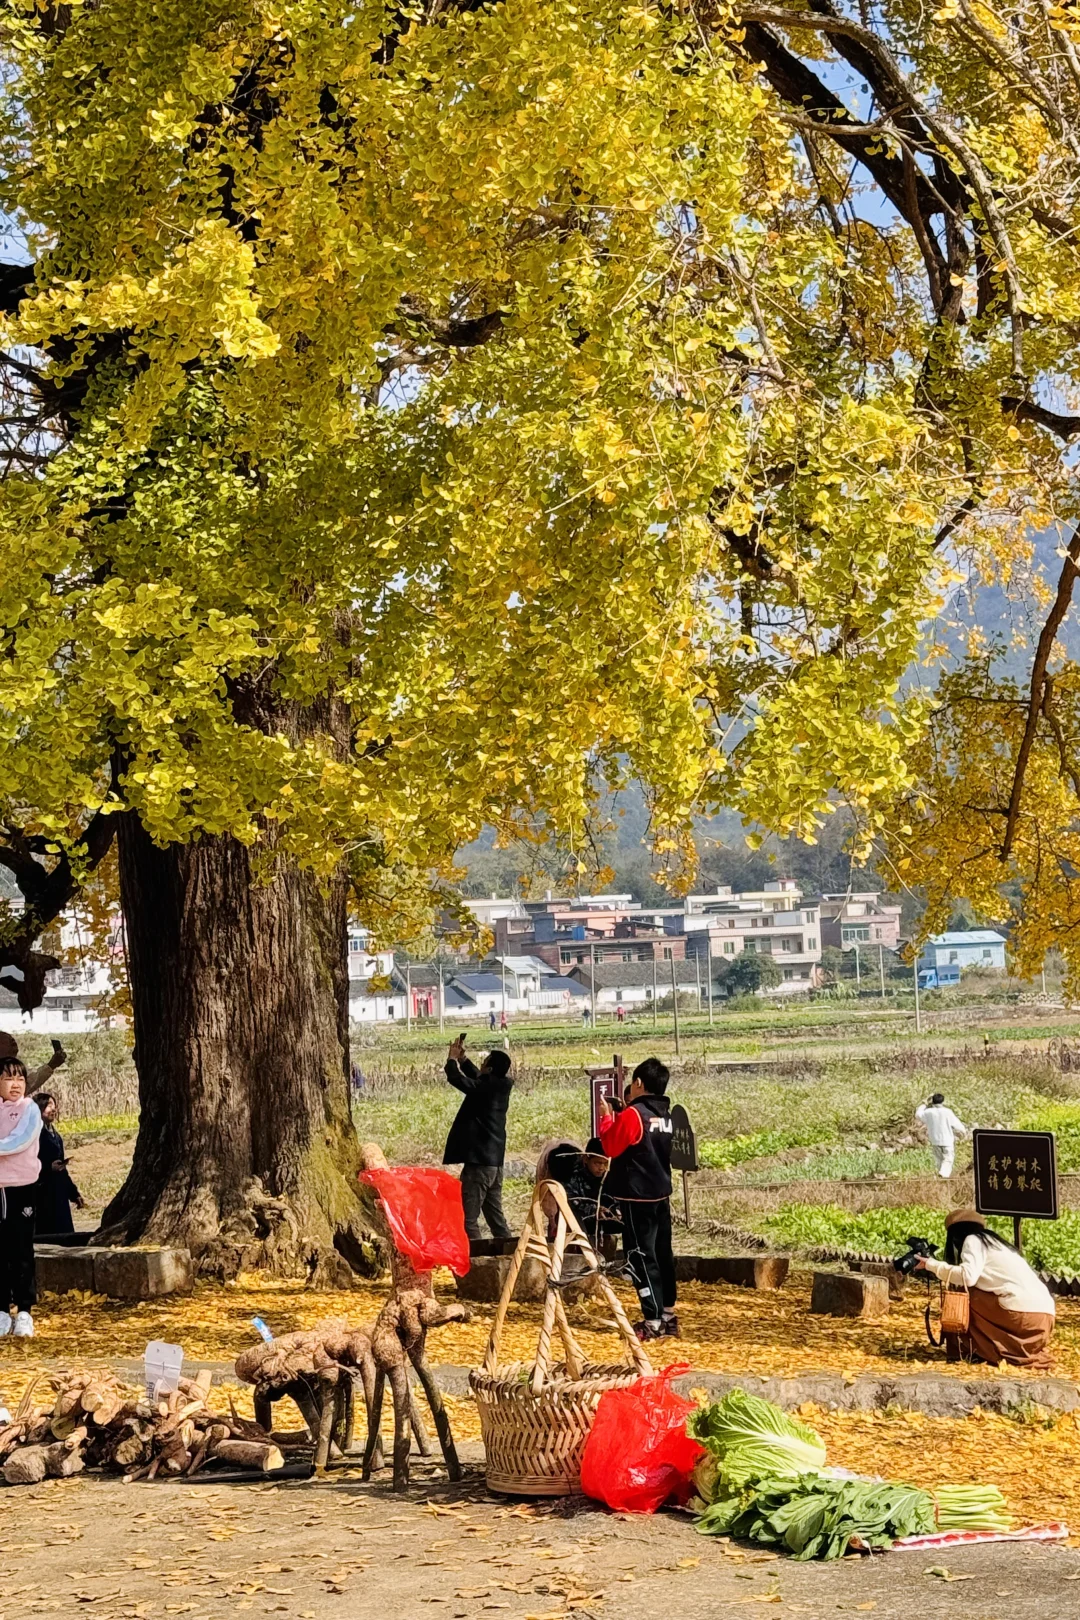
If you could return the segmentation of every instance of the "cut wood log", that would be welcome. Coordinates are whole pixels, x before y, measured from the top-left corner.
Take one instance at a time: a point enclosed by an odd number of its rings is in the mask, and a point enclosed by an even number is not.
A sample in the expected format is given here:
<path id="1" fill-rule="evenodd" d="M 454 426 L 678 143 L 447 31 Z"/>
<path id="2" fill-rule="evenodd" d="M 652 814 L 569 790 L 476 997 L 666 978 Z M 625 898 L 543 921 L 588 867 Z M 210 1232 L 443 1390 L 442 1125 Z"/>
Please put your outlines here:
<path id="1" fill-rule="evenodd" d="M 3 1474 L 6 1482 L 10 1485 L 26 1485 L 39 1483 L 45 1479 L 47 1471 L 45 1446 L 33 1446 L 20 1448 L 11 1454 L 4 1463 Z"/>
<path id="2" fill-rule="evenodd" d="M 284 1456 L 278 1447 L 271 1442 L 263 1442 L 229 1439 L 216 1442 L 212 1448 L 212 1456 L 239 1467 L 255 1469 L 265 1472 L 276 1471 L 284 1466 Z"/>

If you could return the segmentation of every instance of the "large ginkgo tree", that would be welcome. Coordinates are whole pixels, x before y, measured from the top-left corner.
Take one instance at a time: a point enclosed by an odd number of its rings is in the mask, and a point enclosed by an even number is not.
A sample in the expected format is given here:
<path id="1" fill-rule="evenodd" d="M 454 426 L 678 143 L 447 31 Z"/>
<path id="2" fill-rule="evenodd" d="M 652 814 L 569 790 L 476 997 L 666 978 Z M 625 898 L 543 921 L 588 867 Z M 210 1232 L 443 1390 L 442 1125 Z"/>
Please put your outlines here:
<path id="1" fill-rule="evenodd" d="M 724 801 L 807 837 L 842 796 L 871 833 L 914 786 L 925 704 L 910 702 L 903 676 L 949 582 L 946 534 L 982 498 L 946 373 L 953 260 L 934 220 L 866 218 L 848 204 L 852 169 L 929 209 L 958 181 L 950 153 L 907 161 L 906 138 L 876 127 L 852 146 L 762 53 L 740 16 L 610 0 L 398 5 L 346 0 L 5 0 L 0 27 L 0 198 L 11 225 L 1 274 L 4 482 L 0 483 L 0 858 L 22 889 L 0 928 L 0 975 L 30 1007 L 41 994 L 40 932 L 115 849 L 128 948 L 142 1122 L 130 1178 L 106 1212 L 105 1237 L 182 1242 L 223 1271 L 256 1262 L 318 1278 L 364 1260 L 349 1115 L 345 919 L 350 906 L 377 926 L 409 913 L 483 825 L 544 827 L 573 845 L 600 787 L 631 773 L 645 783 L 658 859 L 679 866 L 695 815 Z M 956 262 L 958 308 L 972 265 L 986 261 L 994 330 L 1007 330 L 1016 301 L 1003 248 Z M 830 33 L 792 34 L 815 61 Z"/>

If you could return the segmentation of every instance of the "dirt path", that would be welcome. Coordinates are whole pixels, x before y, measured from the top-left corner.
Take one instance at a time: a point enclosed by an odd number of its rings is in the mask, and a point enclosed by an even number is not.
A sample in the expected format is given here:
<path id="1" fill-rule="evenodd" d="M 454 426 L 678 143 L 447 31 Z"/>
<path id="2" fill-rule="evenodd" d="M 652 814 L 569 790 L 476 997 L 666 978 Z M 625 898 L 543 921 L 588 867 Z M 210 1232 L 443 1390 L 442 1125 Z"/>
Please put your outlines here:
<path id="1" fill-rule="evenodd" d="M 703 1620 L 721 1608 L 769 1606 L 769 1612 L 818 1620 L 856 1610 L 886 1620 L 958 1615 L 993 1620 L 1076 1616 L 1080 1603 L 1070 1582 L 1080 1581 L 1080 1554 L 1059 1547 L 1015 1545 L 940 1554 L 904 1553 L 828 1566 L 807 1566 L 699 1537 L 685 1518 L 668 1512 L 653 1519 L 615 1517 L 591 1505 L 536 1506 L 488 1497 L 474 1460 L 461 1487 L 430 1474 L 417 1479 L 406 1498 L 395 1497 L 384 1483 L 366 1485 L 347 1475 L 279 1485 L 134 1484 L 78 1479 L 2 1493 L 3 1535 L 0 1550 L 0 1614 L 5 1619 L 54 1612 L 81 1612 L 101 1620 L 213 1620 L 234 1615 L 286 1615 L 295 1620 L 354 1620 L 357 1615 L 405 1620 L 439 1615 L 457 1620 L 500 1614 L 513 1620 L 650 1620 Z M 953 1581 L 927 1572 L 946 1566 Z"/>

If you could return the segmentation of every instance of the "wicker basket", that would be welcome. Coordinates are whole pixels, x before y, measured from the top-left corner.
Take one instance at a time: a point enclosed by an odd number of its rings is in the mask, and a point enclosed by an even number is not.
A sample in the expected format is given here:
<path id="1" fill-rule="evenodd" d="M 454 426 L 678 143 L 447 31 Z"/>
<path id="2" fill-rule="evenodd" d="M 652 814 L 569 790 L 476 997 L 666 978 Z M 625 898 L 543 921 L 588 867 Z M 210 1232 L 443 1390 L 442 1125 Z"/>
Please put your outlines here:
<path id="1" fill-rule="evenodd" d="M 545 1181 L 535 1191 L 532 1207 L 504 1284 L 483 1365 L 470 1373 L 470 1384 L 478 1404 L 486 1456 L 488 1488 L 507 1494 L 544 1497 L 580 1494 L 581 1459 L 601 1395 L 654 1371 L 634 1333 L 622 1306 L 600 1268 L 594 1249 L 574 1216 L 560 1184 Z M 626 1344 L 624 1361 L 598 1364 L 587 1362 L 570 1328 L 561 1294 L 564 1263 L 570 1253 L 578 1254 L 594 1273 Z M 535 1363 L 499 1363 L 502 1333 L 517 1277 L 526 1257 L 539 1261 L 547 1275 L 547 1289 Z M 546 1195 L 557 1206 L 555 1240 L 547 1242 L 548 1219 L 541 1204 Z M 551 1364 L 552 1334 L 558 1332 L 564 1359 Z"/>

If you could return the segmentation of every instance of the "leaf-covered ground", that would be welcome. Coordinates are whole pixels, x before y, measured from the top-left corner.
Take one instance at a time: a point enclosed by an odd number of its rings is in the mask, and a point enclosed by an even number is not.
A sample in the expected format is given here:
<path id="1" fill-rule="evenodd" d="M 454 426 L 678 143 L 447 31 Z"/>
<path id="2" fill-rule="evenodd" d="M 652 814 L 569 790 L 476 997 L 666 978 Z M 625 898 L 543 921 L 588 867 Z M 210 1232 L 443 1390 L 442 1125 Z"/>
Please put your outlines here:
<path id="1" fill-rule="evenodd" d="M 0 1398 L 13 1405 L 36 1370 L 59 1363 L 107 1362 L 140 1357 L 149 1339 L 181 1343 L 189 1360 L 229 1361 L 255 1337 L 251 1319 L 259 1315 L 279 1334 L 335 1314 L 359 1321 L 372 1319 L 386 1296 L 384 1287 L 372 1286 L 338 1294 L 316 1294 L 290 1284 L 246 1278 L 231 1286 L 201 1285 L 194 1294 L 134 1305 L 90 1296 L 43 1299 L 36 1315 L 37 1337 L 28 1341 L 5 1340 L 0 1353 Z M 948 1482 L 983 1481 L 1000 1485 L 1018 1516 L 1027 1522 L 1061 1518 L 1080 1529 L 1080 1424 L 1072 1415 L 1055 1419 L 1024 1411 L 1015 1418 L 984 1414 L 965 1419 L 934 1419 L 911 1413 L 831 1414 L 808 1408 L 805 1413 L 825 1437 L 831 1462 L 862 1472 L 931 1485 Z M 769 1375 L 831 1369 L 852 1377 L 864 1372 L 953 1371 L 926 1345 L 921 1314 L 923 1291 L 917 1288 L 880 1323 L 853 1322 L 810 1315 L 808 1275 L 796 1274 L 784 1290 L 774 1295 L 700 1284 L 684 1288 L 680 1305 L 685 1338 L 655 1347 L 654 1365 L 683 1358 L 699 1369 Z M 491 1310 L 480 1306 L 471 1322 L 434 1331 L 428 1348 L 435 1364 L 474 1365 L 483 1355 L 490 1326 Z M 1057 1373 L 1080 1379 L 1080 1305 L 1061 1303 L 1056 1341 Z M 540 1310 L 525 1305 L 512 1307 L 503 1343 L 503 1359 L 532 1360 Z M 609 1360 L 614 1342 L 603 1307 L 592 1305 L 573 1309 L 575 1328 L 587 1353 Z M 464 1440 L 480 1436 L 476 1410 L 468 1400 L 451 1400 L 455 1431 Z M 450 1292 L 449 1277 L 442 1277 L 442 1292 Z"/>
<path id="2" fill-rule="evenodd" d="M 659 1345 L 654 1360 L 683 1359 L 702 1369 L 770 1375 L 832 1369 L 853 1375 L 865 1372 L 953 1371 L 927 1343 L 922 1318 L 926 1290 L 909 1284 L 908 1297 L 878 1323 L 810 1315 L 810 1273 L 795 1271 L 781 1292 L 766 1293 L 702 1284 L 681 1287 L 679 1307 L 683 1336 L 679 1344 Z M 44 1298 L 35 1314 L 38 1335 L 31 1341 L 5 1341 L 0 1365 L 38 1357 L 70 1359 L 140 1356 L 150 1338 L 180 1343 L 190 1359 L 229 1361 L 256 1338 L 251 1318 L 262 1317 L 276 1334 L 308 1326 L 326 1317 L 341 1316 L 360 1322 L 373 1319 L 387 1296 L 385 1285 L 375 1284 L 340 1293 L 315 1293 L 293 1283 L 245 1278 L 233 1285 L 201 1284 L 193 1294 L 137 1303 L 74 1295 Z M 434 1330 L 429 1344 L 432 1362 L 470 1366 L 480 1361 L 486 1346 L 492 1310 L 480 1305 L 471 1321 Z M 1062 1300 L 1054 1344 L 1057 1373 L 1080 1380 L 1080 1302 Z M 515 1304 L 508 1319 L 502 1350 L 504 1360 L 532 1360 L 540 1316 L 539 1307 Z M 572 1317 L 584 1348 L 598 1359 L 609 1359 L 613 1342 L 606 1309 L 597 1303 L 573 1308 Z M 441 1274 L 440 1292 L 452 1297 L 450 1274 Z M 631 1295 L 622 1292 L 628 1311 L 632 1310 Z"/>

